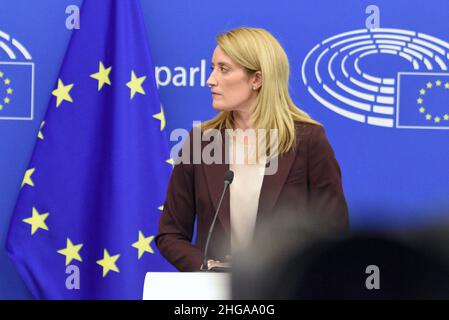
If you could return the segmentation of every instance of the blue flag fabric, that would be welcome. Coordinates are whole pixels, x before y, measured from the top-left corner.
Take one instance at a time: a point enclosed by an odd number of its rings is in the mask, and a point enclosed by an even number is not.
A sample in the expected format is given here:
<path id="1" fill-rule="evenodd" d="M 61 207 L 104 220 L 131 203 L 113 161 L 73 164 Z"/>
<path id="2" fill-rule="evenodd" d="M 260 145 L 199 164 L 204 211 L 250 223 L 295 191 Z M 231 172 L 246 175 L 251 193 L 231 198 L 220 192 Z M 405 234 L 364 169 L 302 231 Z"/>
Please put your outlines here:
<path id="1" fill-rule="evenodd" d="M 43 123 L 28 167 L 25 174 L 7 238 L 7 251 L 34 297 L 41 299 L 141 299 L 146 271 L 173 270 L 156 251 L 153 241 L 172 166 L 164 130 L 165 124 L 164 114 L 159 99 L 140 5 L 137 0 L 85 0 L 81 9 L 81 28 L 74 31 Z"/>

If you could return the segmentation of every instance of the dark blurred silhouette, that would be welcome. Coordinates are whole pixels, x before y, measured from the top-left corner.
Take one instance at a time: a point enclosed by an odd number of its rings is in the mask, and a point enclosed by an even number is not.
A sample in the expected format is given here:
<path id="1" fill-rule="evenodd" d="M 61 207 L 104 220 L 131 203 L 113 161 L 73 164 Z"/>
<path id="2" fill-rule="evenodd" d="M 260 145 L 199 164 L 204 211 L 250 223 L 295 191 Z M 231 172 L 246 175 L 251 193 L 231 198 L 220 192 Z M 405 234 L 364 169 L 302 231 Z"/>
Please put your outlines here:
<path id="1" fill-rule="evenodd" d="M 439 224 L 410 231 L 368 232 L 344 234 L 317 221 L 312 222 L 309 215 L 307 220 L 283 219 L 279 222 L 272 221 L 264 226 L 263 230 L 255 237 L 254 246 L 249 250 L 234 255 L 233 262 L 234 266 L 232 278 L 233 299 L 449 299 L 449 224 Z M 373 265 L 379 268 L 379 289 L 368 289 L 366 285 L 367 279 L 374 273 L 366 268 Z M 373 284 L 372 277 L 367 281 Z"/>

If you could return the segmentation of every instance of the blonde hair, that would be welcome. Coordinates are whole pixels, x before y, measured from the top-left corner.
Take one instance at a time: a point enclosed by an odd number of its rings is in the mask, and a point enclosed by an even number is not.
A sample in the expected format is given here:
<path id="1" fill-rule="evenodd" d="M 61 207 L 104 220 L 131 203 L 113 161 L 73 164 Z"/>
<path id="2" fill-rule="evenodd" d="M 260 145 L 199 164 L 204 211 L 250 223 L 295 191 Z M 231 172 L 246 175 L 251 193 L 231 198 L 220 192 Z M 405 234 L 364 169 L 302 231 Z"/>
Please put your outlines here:
<path id="1" fill-rule="evenodd" d="M 278 129 L 278 153 L 282 154 L 291 150 L 296 144 L 295 122 L 300 122 L 320 125 L 317 121 L 313 120 L 307 113 L 297 107 L 290 97 L 288 89 L 289 83 L 289 64 L 287 56 L 283 48 L 271 33 L 263 29 L 256 28 L 241 27 L 223 33 L 217 36 L 216 40 L 219 47 L 234 61 L 244 67 L 250 76 L 259 70 L 262 75 L 262 85 L 259 89 L 258 95 L 252 108 L 252 122 L 255 129 Z M 234 124 L 232 112 L 221 111 L 216 117 L 202 124 L 202 130 L 213 129 L 232 129 Z"/>

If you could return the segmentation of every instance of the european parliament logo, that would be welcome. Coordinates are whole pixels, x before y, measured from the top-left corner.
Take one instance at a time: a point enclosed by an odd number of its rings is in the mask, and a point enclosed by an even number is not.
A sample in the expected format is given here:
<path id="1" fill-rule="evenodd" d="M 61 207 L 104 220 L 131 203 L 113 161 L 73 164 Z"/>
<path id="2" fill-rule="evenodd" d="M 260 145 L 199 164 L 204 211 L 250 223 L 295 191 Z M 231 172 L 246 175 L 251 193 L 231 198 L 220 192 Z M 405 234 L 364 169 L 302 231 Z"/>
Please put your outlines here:
<path id="1" fill-rule="evenodd" d="M 355 121 L 381 127 L 416 129 L 449 129 L 449 43 L 433 36 L 409 30 L 385 28 L 354 30 L 333 36 L 319 43 L 309 51 L 302 64 L 301 75 L 308 92 L 322 105 L 339 115 Z"/>
<path id="2" fill-rule="evenodd" d="M 27 50 L 19 41 L 8 34 L 0 30 L 0 120 L 33 120 L 34 98 L 34 64 L 31 56 Z"/>

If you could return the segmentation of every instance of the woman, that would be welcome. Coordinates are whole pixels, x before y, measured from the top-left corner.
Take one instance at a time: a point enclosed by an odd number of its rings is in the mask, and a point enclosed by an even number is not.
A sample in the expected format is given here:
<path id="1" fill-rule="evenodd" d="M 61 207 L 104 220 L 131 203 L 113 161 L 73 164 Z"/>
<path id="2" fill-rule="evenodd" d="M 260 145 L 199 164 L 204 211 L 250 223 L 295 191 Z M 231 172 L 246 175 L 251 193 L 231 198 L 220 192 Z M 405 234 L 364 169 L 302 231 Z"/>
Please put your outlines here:
<path id="1" fill-rule="evenodd" d="M 223 187 L 223 174 L 230 169 L 234 171 L 234 179 L 223 200 L 209 246 L 208 257 L 208 267 L 212 267 L 229 256 L 234 249 L 249 245 L 260 224 L 271 219 L 281 219 L 287 215 L 301 217 L 316 217 L 343 230 L 348 229 L 348 212 L 342 188 L 340 170 L 332 149 L 327 140 L 323 127 L 294 105 L 288 93 L 289 67 L 288 58 L 278 41 L 266 30 L 254 28 L 238 28 L 219 35 L 212 59 L 212 72 L 207 82 L 213 96 L 213 107 L 220 112 L 216 117 L 203 124 L 201 128 L 202 135 L 212 129 L 220 130 L 220 142 L 225 141 L 226 129 L 241 129 L 245 132 L 258 129 L 277 130 L 276 146 L 269 138 L 255 144 L 244 138 L 239 141 L 231 138 L 231 148 L 242 148 L 247 151 L 242 163 L 232 163 L 192 164 L 191 160 L 176 165 L 170 179 L 164 210 L 159 222 L 159 233 L 156 237 L 157 246 L 162 255 L 180 271 L 198 271 L 202 265 L 205 242 Z M 273 160 L 277 160 L 277 172 L 268 174 L 266 169 Z M 259 161 L 250 163 L 248 156 L 254 150 Z M 195 244 L 191 243 L 197 217 L 197 234 Z M 277 157 L 267 152 L 275 149 Z M 224 154 L 229 148 L 222 143 Z M 186 144 L 190 152 L 192 152 L 191 144 Z"/>

